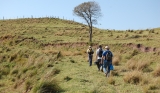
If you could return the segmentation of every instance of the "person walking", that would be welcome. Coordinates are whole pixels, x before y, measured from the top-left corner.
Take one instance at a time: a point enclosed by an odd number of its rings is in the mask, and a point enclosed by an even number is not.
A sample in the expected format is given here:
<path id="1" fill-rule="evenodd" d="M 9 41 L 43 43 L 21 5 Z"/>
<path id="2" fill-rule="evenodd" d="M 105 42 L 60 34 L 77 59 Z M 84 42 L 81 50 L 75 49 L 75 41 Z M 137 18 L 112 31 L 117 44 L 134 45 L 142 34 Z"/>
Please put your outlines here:
<path id="1" fill-rule="evenodd" d="M 97 66 L 99 72 L 100 70 L 103 71 L 103 67 L 101 63 L 102 56 L 103 52 L 102 46 L 100 45 L 99 45 L 97 50 L 96 51 L 96 62 L 95 63 Z"/>
<path id="2" fill-rule="evenodd" d="M 109 46 L 105 46 L 105 50 L 102 55 L 102 58 L 101 63 L 103 63 L 103 72 L 105 73 L 106 77 L 109 77 L 110 73 L 110 66 L 112 65 L 112 61 L 113 55 L 111 51 L 109 50 Z"/>
<path id="3" fill-rule="evenodd" d="M 87 50 L 89 61 L 89 66 L 92 66 L 92 61 L 94 52 L 91 46 L 90 45 L 88 50 L 87 48 Z"/>

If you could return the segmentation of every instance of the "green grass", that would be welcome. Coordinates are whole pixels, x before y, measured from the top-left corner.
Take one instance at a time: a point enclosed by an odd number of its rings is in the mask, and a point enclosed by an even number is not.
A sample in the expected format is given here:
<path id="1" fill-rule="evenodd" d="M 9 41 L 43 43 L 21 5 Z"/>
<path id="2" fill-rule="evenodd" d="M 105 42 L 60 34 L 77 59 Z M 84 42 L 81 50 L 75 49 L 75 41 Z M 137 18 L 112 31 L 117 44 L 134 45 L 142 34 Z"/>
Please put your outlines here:
<path id="1" fill-rule="evenodd" d="M 0 87 L 0 93 L 6 93 L 10 92 L 15 93 L 44 93 L 43 91 L 55 92 L 54 90 L 59 91 L 56 93 L 124 93 L 158 93 L 160 90 L 160 83 L 156 83 L 160 81 L 159 59 L 160 61 L 160 46 L 159 42 L 160 38 L 159 34 L 160 28 L 141 30 L 113 31 L 115 30 L 104 30 L 96 28 L 93 28 L 93 46 L 94 52 L 98 45 L 98 44 L 102 44 L 103 48 L 107 45 L 109 45 L 112 52 L 113 52 L 114 56 L 113 64 L 115 69 L 112 72 L 112 76 L 108 78 L 105 77 L 104 73 L 97 71 L 97 67 L 94 64 L 90 67 L 87 61 L 88 59 L 86 52 L 89 44 L 88 30 L 88 26 L 78 23 L 71 21 L 64 20 L 55 18 L 34 18 L 32 19 L 1 20 L 0 21 Z M 156 48 L 156 51 L 144 52 L 145 47 L 152 48 Z M 137 44 L 142 44 L 142 50 L 137 50 Z M 93 64 L 95 59 L 95 55 L 94 53 Z"/>

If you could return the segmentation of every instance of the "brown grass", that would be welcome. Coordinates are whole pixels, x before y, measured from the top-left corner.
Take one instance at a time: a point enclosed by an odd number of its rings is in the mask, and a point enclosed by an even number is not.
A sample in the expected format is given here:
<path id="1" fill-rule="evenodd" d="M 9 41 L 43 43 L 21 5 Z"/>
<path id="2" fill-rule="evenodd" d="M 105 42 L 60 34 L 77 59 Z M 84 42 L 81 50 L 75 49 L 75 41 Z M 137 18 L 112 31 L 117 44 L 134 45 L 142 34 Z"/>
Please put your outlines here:
<path id="1" fill-rule="evenodd" d="M 145 61 L 146 62 L 142 61 L 138 61 L 137 68 L 137 70 L 141 71 L 145 69 L 147 69 L 147 67 L 151 64 L 149 62 Z"/>
<path id="2" fill-rule="evenodd" d="M 157 77 L 160 76 L 160 66 L 159 64 L 153 72 L 153 76 Z"/>
<path id="3" fill-rule="evenodd" d="M 112 61 L 113 65 L 118 66 L 121 60 L 121 57 L 119 55 L 115 55 L 113 58 L 113 63 Z"/>
<path id="4" fill-rule="evenodd" d="M 115 80 L 113 76 L 110 76 L 108 79 L 108 83 L 112 85 L 115 85 Z"/>
<path id="5" fill-rule="evenodd" d="M 133 70 L 137 68 L 137 62 L 138 61 L 131 59 L 127 61 L 126 66 L 127 68 Z"/>
<path id="6" fill-rule="evenodd" d="M 137 71 L 133 71 L 126 73 L 123 79 L 126 83 L 137 84 L 138 84 L 142 81 L 143 77 L 141 72 Z"/>
<path id="7" fill-rule="evenodd" d="M 139 60 L 137 61 L 133 59 L 131 59 L 127 61 L 126 66 L 127 68 L 128 66 L 128 69 L 142 71 L 147 72 L 148 71 L 149 73 L 150 69 L 148 68 L 150 64 L 151 63 L 147 61 L 143 61 Z"/>

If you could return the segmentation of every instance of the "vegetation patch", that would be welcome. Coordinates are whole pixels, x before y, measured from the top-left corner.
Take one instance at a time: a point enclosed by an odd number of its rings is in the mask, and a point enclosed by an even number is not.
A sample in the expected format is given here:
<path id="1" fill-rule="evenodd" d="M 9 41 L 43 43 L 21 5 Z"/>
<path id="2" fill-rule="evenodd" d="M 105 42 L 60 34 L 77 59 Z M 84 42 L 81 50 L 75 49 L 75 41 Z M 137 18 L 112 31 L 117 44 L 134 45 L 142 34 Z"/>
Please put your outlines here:
<path id="1" fill-rule="evenodd" d="M 123 80 L 127 83 L 136 84 L 138 84 L 142 81 L 143 77 L 141 72 L 137 71 L 131 71 L 133 72 L 129 72 L 124 76 Z"/>
<path id="2" fill-rule="evenodd" d="M 62 90 L 59 85 L 58 85 L 56 81 L 43 81 L 37 84 L 36 85 L 35 87 L 34 85 L 33 93 L 60 93 Z"/>

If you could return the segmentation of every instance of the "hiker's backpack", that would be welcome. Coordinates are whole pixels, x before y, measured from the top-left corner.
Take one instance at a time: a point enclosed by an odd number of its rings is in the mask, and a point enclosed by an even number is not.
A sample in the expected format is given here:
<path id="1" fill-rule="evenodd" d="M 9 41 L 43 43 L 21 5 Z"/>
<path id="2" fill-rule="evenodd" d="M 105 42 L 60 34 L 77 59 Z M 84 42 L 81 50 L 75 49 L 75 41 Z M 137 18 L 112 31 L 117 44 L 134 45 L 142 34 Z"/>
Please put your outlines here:
<path id="1" fill-rule="evenodd" d="M 105 59 L 108 61 L 112 60 L 112 55 L 110 51 L 108 51 L 106 55 Z"/>
<path id="2" fill-rule="evenodd" d="M 102 57 L 103 51 L 100 47 L 98 55 L 100 57 Z"/>

